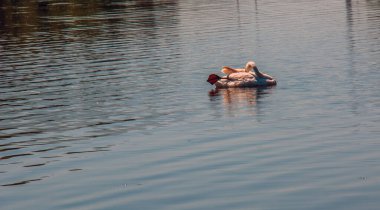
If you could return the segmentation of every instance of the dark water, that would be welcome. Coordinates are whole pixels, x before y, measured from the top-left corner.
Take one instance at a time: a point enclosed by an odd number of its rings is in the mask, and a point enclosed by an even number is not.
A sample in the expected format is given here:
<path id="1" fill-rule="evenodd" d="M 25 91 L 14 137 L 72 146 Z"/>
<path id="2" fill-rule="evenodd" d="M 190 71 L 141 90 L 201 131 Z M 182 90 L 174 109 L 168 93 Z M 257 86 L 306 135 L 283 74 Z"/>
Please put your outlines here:
<path id="1" fill-rule="evenodd" d="M 0 195 L 1 209 L 245 209 L 377 209 L 380 205 L 380 73 L 380 2 L 376 0 L 346 1 L 341 0 L 223 1 L 107 1 L 53 0 L 46 4 L 35 1 L 19 1 L 1 0 L 0 5 Z M 214 90 L 205 81 L 209 73 L 218 72 L 221 66 L 241 67 L 249 60 L 255 60 L 260 69 L 276 77 L 279 82 L 277 87 L 265 89 L 246 89 Z"/>

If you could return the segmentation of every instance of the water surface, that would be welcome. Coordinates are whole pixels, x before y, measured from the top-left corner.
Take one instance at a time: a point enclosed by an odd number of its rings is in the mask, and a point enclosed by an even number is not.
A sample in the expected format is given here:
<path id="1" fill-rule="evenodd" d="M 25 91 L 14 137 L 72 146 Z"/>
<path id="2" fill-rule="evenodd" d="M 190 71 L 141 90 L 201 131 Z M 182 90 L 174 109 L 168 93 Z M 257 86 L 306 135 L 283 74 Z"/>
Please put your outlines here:
<path id="1" fill-rule="evenodd" d="M 378 72 L 380 64 L 380 3 L 376 1 L 303 0 L 267 1 L 176 1 L 164 0 L 136 1 L 64 0 L 38 4 L 37 1 L 0 1 L 0 198 L 2 209 L 252 209 L 375 209 L 379 207 L 380 183 L 379 145 L 380 123 L 380 76 Z M 275 76 L 279 82 L 275 88 L 216 90 L 205 81 L 210 73 L 218 72 L 221 66 L 243 67 L 248 60 L 255 60 L 261 70 Z"/>

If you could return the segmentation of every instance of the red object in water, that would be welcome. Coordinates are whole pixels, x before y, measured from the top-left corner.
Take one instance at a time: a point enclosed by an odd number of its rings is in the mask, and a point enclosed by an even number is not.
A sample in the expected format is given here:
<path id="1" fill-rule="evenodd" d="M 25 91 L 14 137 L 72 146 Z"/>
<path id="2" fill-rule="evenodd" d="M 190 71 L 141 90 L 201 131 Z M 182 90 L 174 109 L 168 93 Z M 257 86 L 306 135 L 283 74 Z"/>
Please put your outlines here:
<path id="1" fill-rule="evenodd" d="M 207 81 L 208 82 L 212 85 L 216 83 L 221 77 L 215 74 L 210 74 Z"/>

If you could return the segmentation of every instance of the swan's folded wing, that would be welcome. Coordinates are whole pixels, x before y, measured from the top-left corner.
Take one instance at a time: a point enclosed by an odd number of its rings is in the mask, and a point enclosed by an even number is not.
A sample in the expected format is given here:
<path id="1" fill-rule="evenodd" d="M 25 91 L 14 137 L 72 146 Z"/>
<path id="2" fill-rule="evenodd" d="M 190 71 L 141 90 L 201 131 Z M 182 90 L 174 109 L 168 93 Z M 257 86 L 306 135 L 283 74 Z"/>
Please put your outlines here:
<path id="1" fill-rule="evenodd" d="M 255 76 L 250 73 L 244 72 L 236 72 L 238 73 L 233 73 L 228 75 L 228 79 L 231 80 L 240 80 L 253 79 L 254 77 Z"/>
<path id="2" fill-rule="evenodd" d="M 235 69 L 227 66 L 223 66 L 221 72 L 222 72 L 228 75 L 231 74 L 239 72 L 245 72 L 245 69 Z"/>

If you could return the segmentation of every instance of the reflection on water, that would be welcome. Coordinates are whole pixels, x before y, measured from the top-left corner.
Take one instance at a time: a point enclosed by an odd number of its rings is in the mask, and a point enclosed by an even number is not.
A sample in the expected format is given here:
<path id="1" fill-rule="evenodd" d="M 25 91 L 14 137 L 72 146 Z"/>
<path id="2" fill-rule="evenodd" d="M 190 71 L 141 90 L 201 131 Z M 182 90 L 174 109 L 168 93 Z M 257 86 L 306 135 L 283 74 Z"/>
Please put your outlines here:
<path id="1" fill-rule="evenodd" d="M 267 94 L 271 94 L 275 87 L 270 87 L 266 88 L 241 88 L 219 89 L 214 89 L 209 92 L 210 100 L 214 101 L 219 99 L 223 105 L 223 110 L 231 116 L 240 115 L 244 115 L 253 117 L 260 114 L 260 98 Z M 213 109 L 217 110 L 219 108 L 215 107 Z"/>
<path id="2" fill-rule="evenodd" d="M 85 133 L 100 131 L 100 134 L 88 134 L 89 138 L 104 134 L 108 128 L 110 133 L 114 133 L 118 126 L 110 128 L 106 126 L 112 124 L 116 125 L 125 123 L 138 124 L 137 120 L 145 116 L 134 116 L 141 111 L 134 105 L 140 103 L 138 98 L 134 99 L 133 95 L 145 88 L 151 89 L 151 94 L 161 91 L 154 80 L 159 80 L 171 67 L 165 69 L 155 68 L 153 63 L 158 57 L 155 53 L 150 51 L 150 47 L 165 47 L 170 55 L 176 54 L 175 49 L 168 49 L 166 41 L 176 34 L 167 37 L 155 38 L 155 24 L 159 23 L 168 26 L 176 24 L 173 18 L 175 11 L 169 8 L 164 15 L 154 13 L 153 7 L 157 4 L 142 3 L 137 1 L 133 11 L 120 14 L 121 11 L 116 12 L 112 9 L 102 12 L 103 5 L 115 4 L 109 1 L 96 1 L 88 2 L 89 6 L 84 8 L 81 1 L 70 1 L 66 4 L 58 3 L 49 3 L 48 8 L 51 13 L 44 16 L 38 15 L 34 9 L 39 8 L 36 2 L 18 3 L 3 2 L 2 7 L 4 14 L 1 46 L 2 77 L 1 90 L 2 120 L 4 124 L 0 138 L 6 138 L 54 132 L 53 136 L 62 131 L 75 130 Z M 13 9 L 21 8 L 25 11 L 21 14 Z M 11 40 L 16 37 L 22 37 L 21 40 Z M 158 10 L 166 5 L 159 4 Z M 14 37 L 8 42 L 8 36 Z M 149 69 L 149 73 L 141 72 Z M 157 15 L 161 18 L 156 20 Z"/>
<path id="3" fill-rule="evenodd" d="M 8 164 L 13 163 L 13 159 L 22 160 L 18 165 L 40 167 L 52 163 L 43 159 L 59 160 L 63 157 L 87 153 L 107 151 L 109 146 L 98 145 L 92 141 L 93 146 L 84 148 L 72 145 L 99 137 L 164 125 L 171 118 L 166 118 L 173 110 L 160 109 L 152 101 L 163 105 L 171 86 L 175 87 L 175 73 L 168 77 L 169 70 L 177 68 L 177 64 L 169 59 L 167 64 L 161 62 L 161 58 L 168 57 L 174 59 L 179 56 L 176 48 L 167 41 L 176 39 L 175 25 L 177 24 L 176 9 L 176 1 L 47 1 L 41 5 L 40 1 L 0 1 L 0 70 L 1 74 L 0 93 L 0 130 L 1 150 L 0 159 Z M 16 180 L 17 185 L 31 182 Z M 29 155 L 29 159 L 20 159 Z M 150 50 L 160 48 L 160 51 Z"/>
<path id="4" fill-rule="evenodd" d="M 379 80 L 380 42 L 378 38 L 380 27 L 380 1 L 323 0 L 319 1 L 248 1 L 100 0 L 38 0 L 24 1 L 2 0 L 0 6 L 0 191 L 2 209 L 269 209 L 378 209 L 380 173 L 378 147 L 380 105 Z M 278 78 L 280 84 L 275 88 L 230 89 L 213 89 L 204 81 L 207 76 L 224 65 L 241 66 L 249 60 L 255 60 L 264 71 Z"/>

